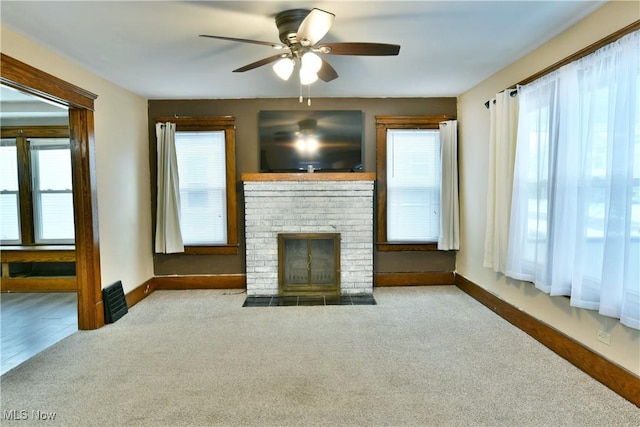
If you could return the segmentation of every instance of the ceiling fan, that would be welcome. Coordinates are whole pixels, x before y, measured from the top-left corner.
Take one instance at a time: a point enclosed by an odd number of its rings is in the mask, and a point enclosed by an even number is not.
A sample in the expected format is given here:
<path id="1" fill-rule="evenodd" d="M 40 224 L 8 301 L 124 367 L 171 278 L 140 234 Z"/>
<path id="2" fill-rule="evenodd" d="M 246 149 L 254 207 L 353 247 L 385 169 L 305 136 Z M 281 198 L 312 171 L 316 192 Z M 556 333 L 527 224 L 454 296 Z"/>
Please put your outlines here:
<path id="1" fill-rule="evenodd" d="M 328 82 L 338 77 L 336 70 L 317 54 L 372 56 L 385 56 L 398 55 L 401 46 L 393 44 L 354 42 L 328 43 L 318 43 L 327 34 L 336 15 L 320 9 L 315 8 L 311 10 L 303 9 L 286 10 L 277 14 L 274 20 L 279 31 L 279 38 L 282 43 L 278 43 L 213 35 L 199 35 L 203 37 L 269 46 L 284 52 L 267 57 L 234 70 L 232 72 L 242 72 L 254 69 L 275 62 L 273 69 L 282 80 L 288 80 L 293 71 L 296 64 L 300 62 L 300 84 L 305 85 L 311 84 L 318 79 Z"/>

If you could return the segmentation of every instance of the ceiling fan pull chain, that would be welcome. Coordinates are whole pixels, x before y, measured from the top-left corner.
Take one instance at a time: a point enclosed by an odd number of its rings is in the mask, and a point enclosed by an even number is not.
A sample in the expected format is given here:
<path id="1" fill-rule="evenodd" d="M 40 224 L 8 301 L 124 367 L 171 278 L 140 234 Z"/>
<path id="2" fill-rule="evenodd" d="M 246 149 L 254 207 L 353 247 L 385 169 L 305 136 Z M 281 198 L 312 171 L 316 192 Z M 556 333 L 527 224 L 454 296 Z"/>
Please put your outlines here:
<path id="1" fill-rule="evenodd" d="M 308 89 L 308 98 L 307 102 L 308 106 L 311 106 L 311 102 L 310 91 L 311 84 L 307 85 Z"/>
<path id="2" fill-rule="evenodd" d="M 302 87 L 302 83 L 300 83 L 299 86 L 300 90 L 299 103 L 303 103 Z"/>

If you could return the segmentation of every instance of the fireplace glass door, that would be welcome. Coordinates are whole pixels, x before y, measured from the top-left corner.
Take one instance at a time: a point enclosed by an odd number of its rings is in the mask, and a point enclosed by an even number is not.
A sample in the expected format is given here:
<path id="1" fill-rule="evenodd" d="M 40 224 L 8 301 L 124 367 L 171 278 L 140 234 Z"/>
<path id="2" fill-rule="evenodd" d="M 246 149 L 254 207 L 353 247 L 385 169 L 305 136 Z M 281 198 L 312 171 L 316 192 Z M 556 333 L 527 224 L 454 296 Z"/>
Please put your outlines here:
<path id="1" fill-rule="evenodd" d="M 278 234 L 279 266 L 279 291 L 281 295 L 340 295 L 340 270 L 339 266 L 340 254 L 340 235 L 332 233 L 300 233 L 296 234 Z"/>

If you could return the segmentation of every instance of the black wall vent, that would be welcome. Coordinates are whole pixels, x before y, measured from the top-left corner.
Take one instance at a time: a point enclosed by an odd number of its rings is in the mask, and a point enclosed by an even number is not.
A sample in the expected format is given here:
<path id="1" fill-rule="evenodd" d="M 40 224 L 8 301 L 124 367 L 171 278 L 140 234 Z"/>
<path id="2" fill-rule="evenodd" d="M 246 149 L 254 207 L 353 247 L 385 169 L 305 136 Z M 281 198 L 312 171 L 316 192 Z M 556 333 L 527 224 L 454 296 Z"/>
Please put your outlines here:
<path id="1" fill-rule="evenodd" d="M 102 290 L 103 301 L 105 314 L 105 324 L 114 323 L 128 312 L 128 308 L 121 281 L 115 283 Z"/>

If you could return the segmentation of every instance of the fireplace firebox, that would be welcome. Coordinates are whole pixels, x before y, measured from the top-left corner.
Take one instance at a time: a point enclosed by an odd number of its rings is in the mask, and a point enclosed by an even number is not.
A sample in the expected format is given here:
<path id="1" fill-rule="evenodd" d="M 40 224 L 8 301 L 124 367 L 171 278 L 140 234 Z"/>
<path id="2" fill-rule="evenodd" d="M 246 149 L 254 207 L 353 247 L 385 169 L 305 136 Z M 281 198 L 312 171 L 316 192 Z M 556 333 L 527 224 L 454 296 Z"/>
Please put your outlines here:
<path id="1" fill-rule="evenodd" d="M 278 237 L 279 294 L 283 296 L 300 295 L 340 295 L 340 233 L 280 233 Z"/>

